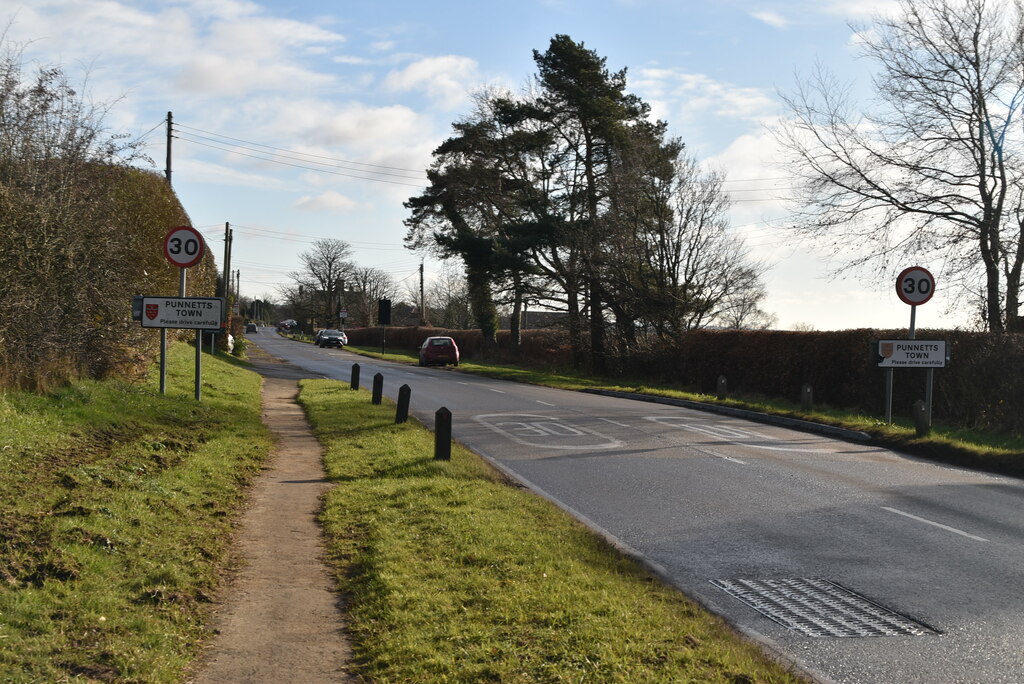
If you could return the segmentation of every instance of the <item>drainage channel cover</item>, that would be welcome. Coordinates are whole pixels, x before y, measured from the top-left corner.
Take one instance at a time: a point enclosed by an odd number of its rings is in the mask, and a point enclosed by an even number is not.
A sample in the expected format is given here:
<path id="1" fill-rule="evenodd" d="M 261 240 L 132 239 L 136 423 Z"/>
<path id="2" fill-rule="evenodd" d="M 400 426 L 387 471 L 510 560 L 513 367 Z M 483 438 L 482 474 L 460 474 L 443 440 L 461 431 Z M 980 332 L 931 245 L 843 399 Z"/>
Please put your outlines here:
<path id="1" fill-rule="evenodd" d="M 712 584 L 749 605 L 767 617 L 804 636 L 817 637 L 925 636 L 936 632 L 906 617 L 893 612 L 822 577 L 759 580 L 737 579 L 711 580 Z"/>

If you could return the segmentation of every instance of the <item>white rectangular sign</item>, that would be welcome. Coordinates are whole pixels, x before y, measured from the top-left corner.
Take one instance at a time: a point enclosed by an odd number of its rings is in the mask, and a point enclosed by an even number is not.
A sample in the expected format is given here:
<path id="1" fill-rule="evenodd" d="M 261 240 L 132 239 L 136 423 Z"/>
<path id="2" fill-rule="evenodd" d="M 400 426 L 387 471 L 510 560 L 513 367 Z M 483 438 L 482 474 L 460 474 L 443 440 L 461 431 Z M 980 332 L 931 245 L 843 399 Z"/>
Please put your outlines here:
<path id="1" fill-rule="evenodd" d="M 944 368 L 947 362 L 946 347 L 946 341 L 922 340 L 880 340 L 878 343 L 879 367 L 886 368 Z"/>
<path id="2" fill-rule="evenodd" d="M 143 327 L 166 328 L 220 329 L 223 317 L 223 298 L 177 297 L 143 297 L 142 315 L 141 322 Z"/>

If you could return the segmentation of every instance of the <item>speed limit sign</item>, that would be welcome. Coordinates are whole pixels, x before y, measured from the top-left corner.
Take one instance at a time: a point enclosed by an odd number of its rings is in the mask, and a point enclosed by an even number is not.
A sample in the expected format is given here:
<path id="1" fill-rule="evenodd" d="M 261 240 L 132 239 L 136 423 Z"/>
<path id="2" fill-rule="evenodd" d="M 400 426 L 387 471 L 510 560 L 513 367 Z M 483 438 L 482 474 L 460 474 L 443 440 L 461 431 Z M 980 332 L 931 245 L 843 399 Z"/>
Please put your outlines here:
<path id="1" fill-rule="evenodd" d="M 934 295 L 935 282 L 931 273 L 924 268 L 915 266 L 903 270 L 897 278 L 896 289 L 899 298 L 908 305 L 915 306 L 926 303 Z"/>
<path id="2" fill-rule="evenodd" d="M 205 244 L 203 237 L 198 231 L 190 226 L 180 226 L 174 228 L 166 235 L 164 243 L 164 254 L 170 263 L 181 268 L 188 268 L 198 263 L 204 254 Z"/>

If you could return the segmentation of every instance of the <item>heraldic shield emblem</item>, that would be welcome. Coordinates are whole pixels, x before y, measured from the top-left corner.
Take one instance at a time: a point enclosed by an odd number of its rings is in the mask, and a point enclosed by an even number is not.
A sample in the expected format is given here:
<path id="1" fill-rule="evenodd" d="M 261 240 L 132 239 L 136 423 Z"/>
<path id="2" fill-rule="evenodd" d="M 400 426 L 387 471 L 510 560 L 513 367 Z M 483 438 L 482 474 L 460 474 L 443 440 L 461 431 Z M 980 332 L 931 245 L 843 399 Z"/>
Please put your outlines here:
<path id="1" fill-rule="evenodd" d="M 879 355 L 884 358 L 888 358 L 892 357 L 894 350 L 894 344 L 891 342 L 879 342 Z"/>
<path id="2" fill-rule="evenodd" d="M 155 320 L 158 315 L 159 311 L 159 304 L 146 304 L 145 308 L 145 312 L 146 316 L 149 320 Z"/>

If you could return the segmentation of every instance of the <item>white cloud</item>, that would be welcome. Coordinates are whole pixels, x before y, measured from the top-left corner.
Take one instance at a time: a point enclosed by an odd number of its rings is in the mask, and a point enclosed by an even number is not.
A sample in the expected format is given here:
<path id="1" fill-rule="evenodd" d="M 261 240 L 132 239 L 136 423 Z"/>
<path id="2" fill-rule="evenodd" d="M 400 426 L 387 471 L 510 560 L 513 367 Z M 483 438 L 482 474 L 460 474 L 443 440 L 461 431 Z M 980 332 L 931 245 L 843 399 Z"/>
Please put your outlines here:
<path id="1" fill-rule="evenodd" d="M 758 11 L 750 13 L 752 17 L 772 27 L 780 29 L 784 29 L 791 25 L 792 22 L 778 13 L 769 11 Z"/>
<path id="2" fill-rule="evenodd" d="M 294 204 L 294 208 L 304 211 L 323 211 L 341 213 L 350 211 L 356 207 L 357 203 L 353 200 L 335 191 L 327 191 L 319 195 L 313 196 L 308 195 L 300 198 Z"/>
<path id="3" fill-rule="evenodd" d="M 332 76 L 316 73 L 288 63 L 261 62 L 238 58 L 237 56 L 209 53 L 201 54 L 189 58 L 180 70 L 174 84 L 185 92 L 204 93 L 220 96 L 234 96 L 251 94 L 257 92 L 288 90 L 299 91 L 329 86 L 335 81 Z"/>
<path id="4" fill-rule="evenodd" d="M 878 15 L 891 16 L 898 14 L 900 7 L 899 0 L 820 0 L 813 5 L 825 13 L 851 20 L 866 20 Z"/>
<path id="5" fill-rule="evenodd" d="M 436 102 L 447 109 L 458 109 L 467 102 L 470 89 L 479 82 L 476 61 L 469 58 L 450 55 L 420 59 L 402 69 L 390 72 L 384 82 L 385 87 L 393 92 L 408 92 L 419 91 L 424 93 Z"/>
<path id="6" fill-rule="evenodd" d="M 662 111 L 677 112 L 685 117 L 703 116 L 726 117 L 742 120 L 761 122 L 773 116 L 778 112 L 779 104 L 773 92 L 766 89 L 739 86 L 715 80 L 703 74 L 692 74 L 670 69 L 641 69 L 633 87 L 646 99 L 658 100 Z"/>
<path id="7" fill-rule="evenodd" d="M 722 152 L 707 160 L 709 166 L 727 170 L 726 190 L 730 192 L 734 202 L 731 212 L 734 225 L 750 225 L 786 215 L 790 191 L 785 172 L 781 165 L 785 155 L 777 140 L 766 130 L 739 136 Z"/>

